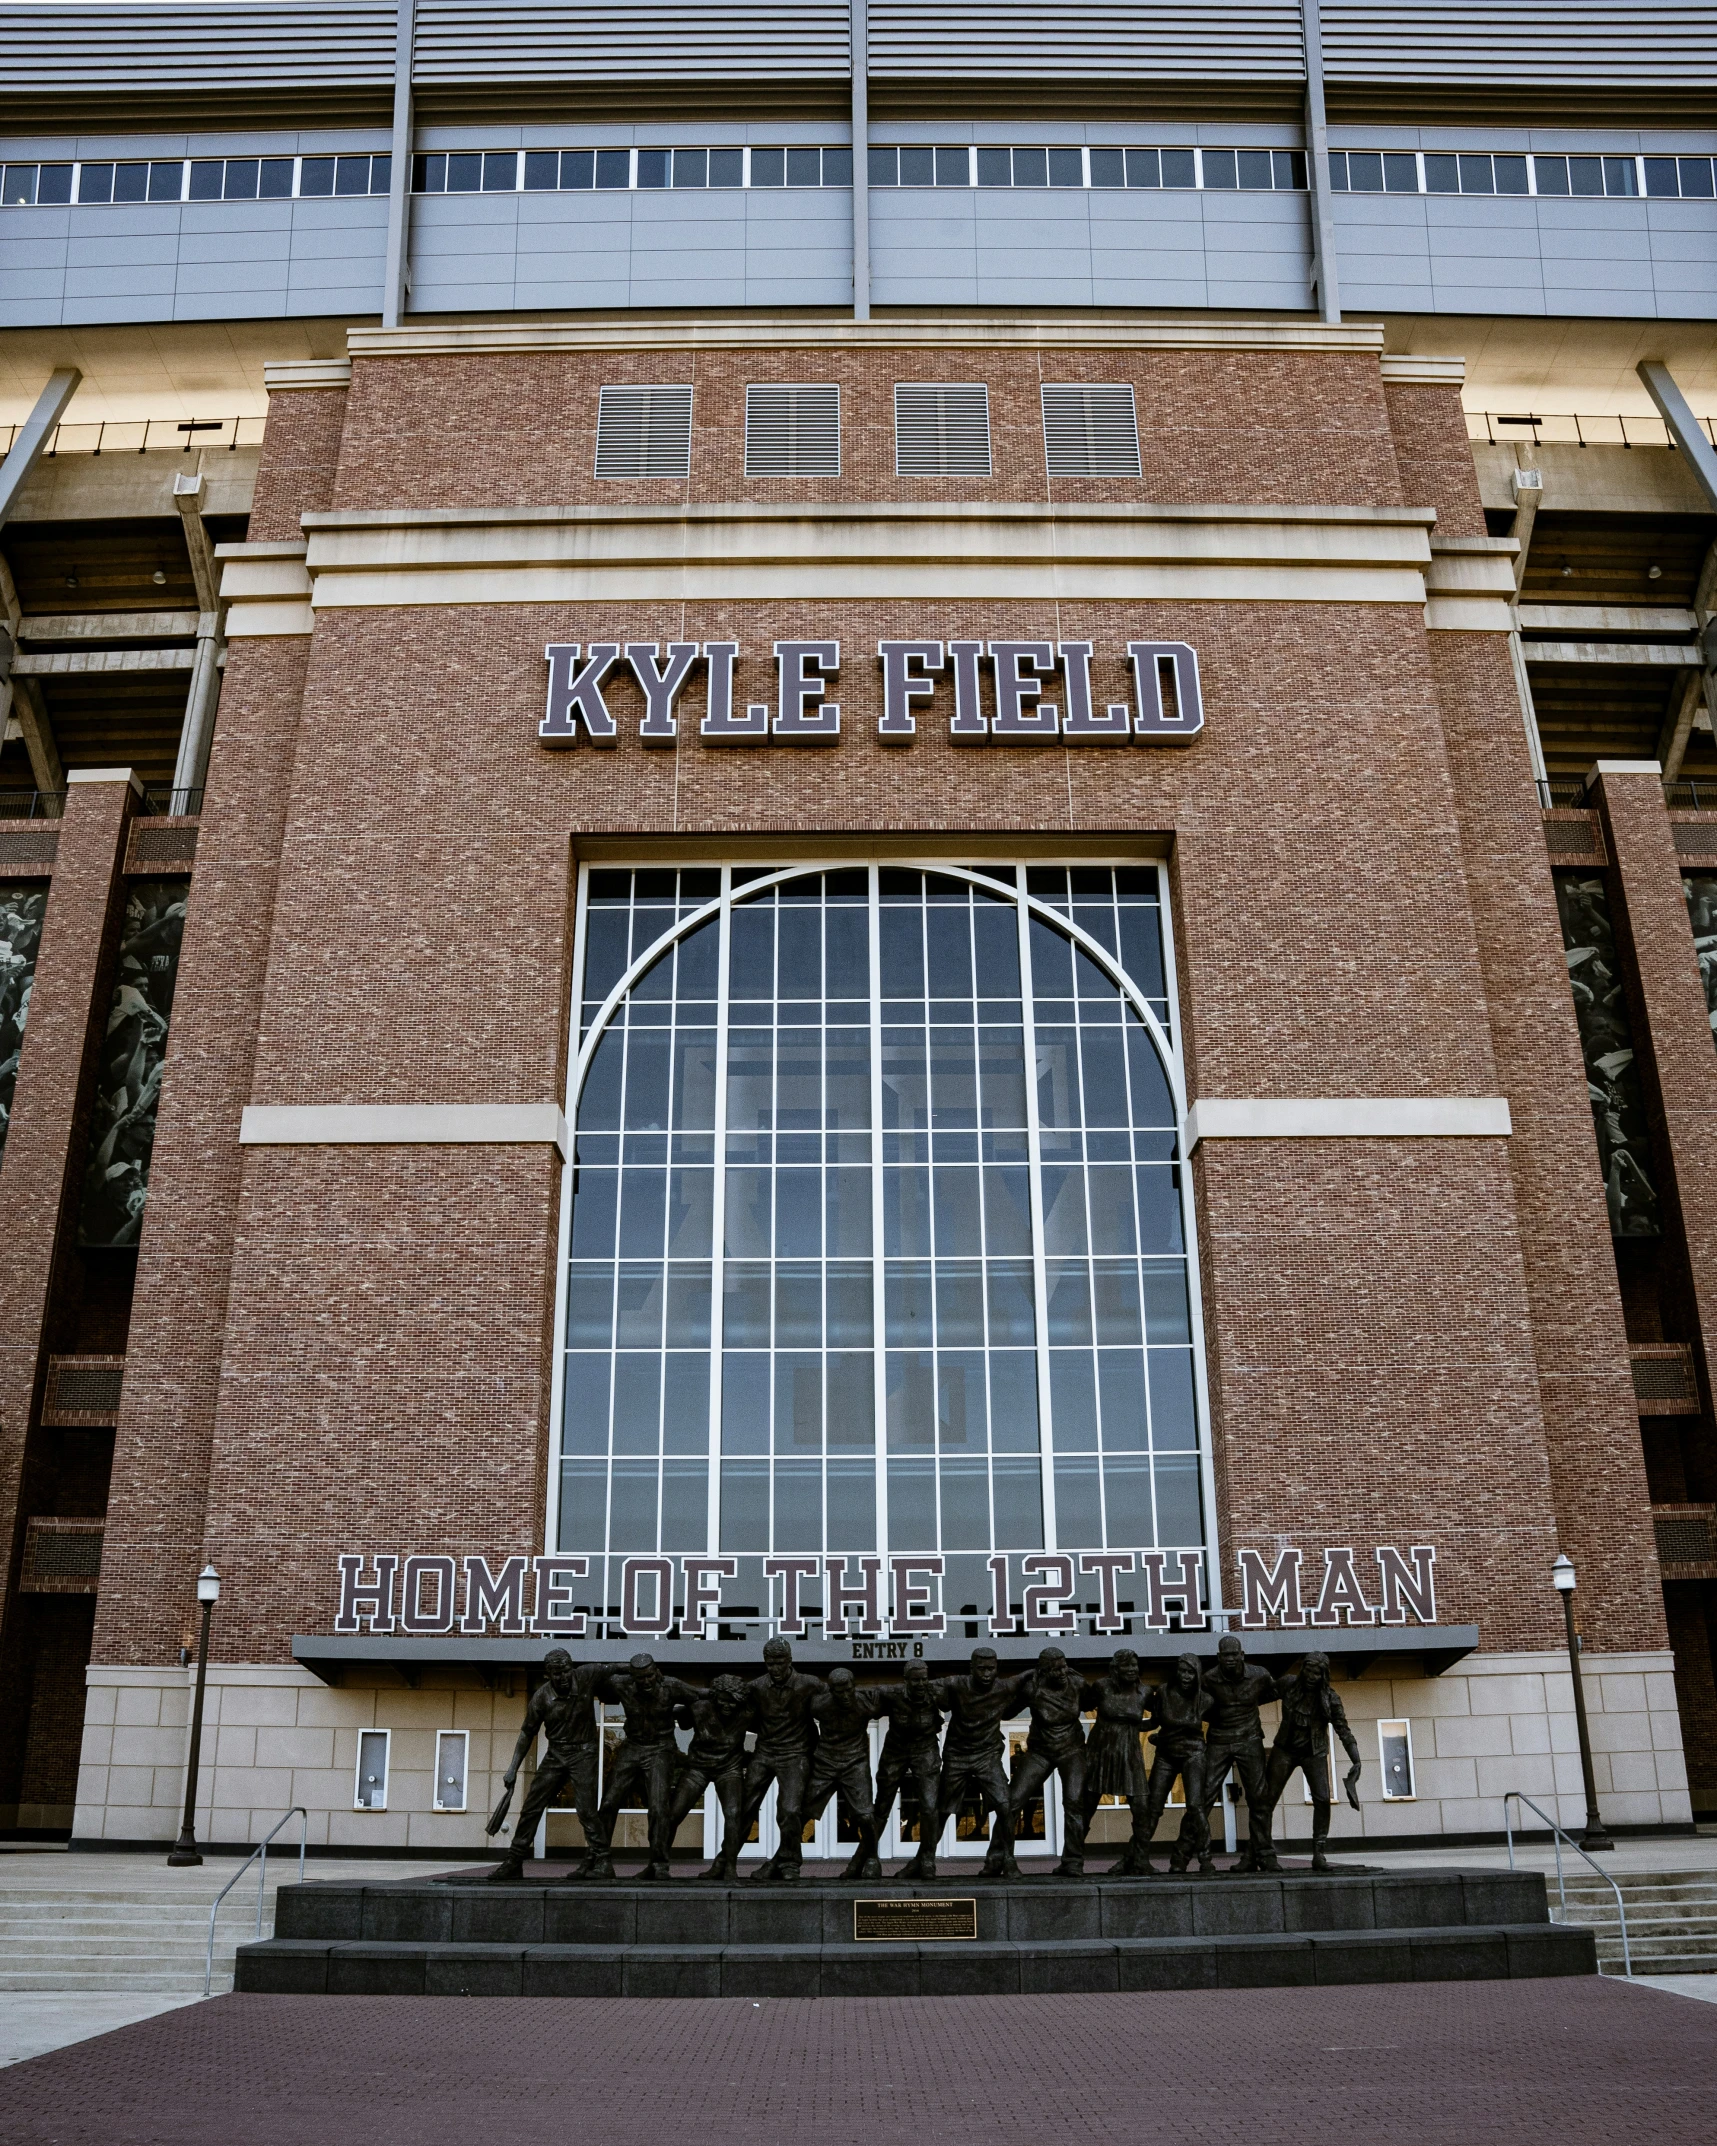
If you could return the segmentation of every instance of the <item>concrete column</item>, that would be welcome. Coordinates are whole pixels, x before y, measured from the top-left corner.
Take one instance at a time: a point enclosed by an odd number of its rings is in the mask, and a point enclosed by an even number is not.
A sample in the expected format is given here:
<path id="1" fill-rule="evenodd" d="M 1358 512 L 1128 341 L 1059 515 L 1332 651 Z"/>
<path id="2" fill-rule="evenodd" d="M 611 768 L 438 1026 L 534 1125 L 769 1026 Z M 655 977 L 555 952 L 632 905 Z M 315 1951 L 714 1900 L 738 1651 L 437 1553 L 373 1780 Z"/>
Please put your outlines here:
<path id="1" fill-rule="evenodd" d="M 142 788 L 128 769 L 76 771 L 71 775 L 19 1068 L 13 1115 L 0 1169 L 0 1493 L 0 1541 L 6 1549 L 6 1592 L 0 1620 L 0 1772 L 14 1756 L 4 1726 L 20 1727 L 28 1713 L 11 1626 L 18 1598 L 12 1593 L 29 1499 L 28 1438 L 46 1355 L 56 1340 L 49 1327 L 55 1279 L 68 1253 L 75 1230 L 96 1053 L 111 991 L 115 914 L 123 899 L 123 865 L 128 825 Z M 0 1803 L 10 1800 L 0 1779 Z"/>
<path id="2" fill-rule="evenodd" d="M 1666 1224 L 1684 1231 L 1696 1334 L 1693 1344 L 1708 1405 L 1717 1385 L 1717 1056 L 1681 884 L 1682 863 L 1676 854 L 1657 762 L 1599 761 L 1593 784 L 1621 896 L 1614 913 L 1618 942 L 1632 958 L 1644 1019 L 1635 1039 L 1654 1120 L 1660 1190 Z"/>

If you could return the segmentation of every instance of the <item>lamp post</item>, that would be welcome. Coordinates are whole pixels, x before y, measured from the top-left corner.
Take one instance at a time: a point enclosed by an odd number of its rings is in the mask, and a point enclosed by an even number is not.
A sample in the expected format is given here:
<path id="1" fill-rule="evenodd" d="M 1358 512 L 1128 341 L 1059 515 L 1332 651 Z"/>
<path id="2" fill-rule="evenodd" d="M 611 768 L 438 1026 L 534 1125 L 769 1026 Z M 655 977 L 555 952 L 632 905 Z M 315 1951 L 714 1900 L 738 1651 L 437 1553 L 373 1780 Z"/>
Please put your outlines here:
<path id="1" fill-rule="evenodd" d="M 180 1835 L 166 1860 L 170 1867 L 198 1866 L 204 1861 L 197 1847 L 194 1831 L 211 1614 L 220 1593 L 220 1574 L 211 1562 L 199 1573 L 195 1589 L 202 1610 L 197 1673 L 188 1756 L 185 1803 Z"/>
<path id="2" fill-rule="evenodd" d="M 1604 1826 L 1598 1810 L 1589 1729 L 1582 1682 L 1579 1644 L 1573 1618 L 1573 1595 L 1577 1584 L 1575 1566 L 1565 1553 L 1559 1554 L 1552 1568 L 1552 1582 L 1562 1598 L 1580 1752 L 1586 1812 L 1584 1829 L 1579 1844 L 1586 1852 L 1613 1849 L 1614 1843 Z"/>

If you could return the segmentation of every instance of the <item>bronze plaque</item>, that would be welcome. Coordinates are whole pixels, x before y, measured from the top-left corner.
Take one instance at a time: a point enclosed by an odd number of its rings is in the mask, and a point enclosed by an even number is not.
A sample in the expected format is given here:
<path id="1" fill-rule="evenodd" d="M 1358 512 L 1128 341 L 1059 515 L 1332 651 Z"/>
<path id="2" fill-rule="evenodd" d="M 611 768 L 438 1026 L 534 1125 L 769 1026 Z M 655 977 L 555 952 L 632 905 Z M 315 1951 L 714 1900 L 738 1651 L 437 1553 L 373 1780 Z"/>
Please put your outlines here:
<path id="1" fill-rule="evenodd" d="M 976 1898 L 946 1899 L 909 1897 L 883 1900 L 856 1900 L 853 1908 L 855 1941 L 969 1941 L 977 1939 Z"/>

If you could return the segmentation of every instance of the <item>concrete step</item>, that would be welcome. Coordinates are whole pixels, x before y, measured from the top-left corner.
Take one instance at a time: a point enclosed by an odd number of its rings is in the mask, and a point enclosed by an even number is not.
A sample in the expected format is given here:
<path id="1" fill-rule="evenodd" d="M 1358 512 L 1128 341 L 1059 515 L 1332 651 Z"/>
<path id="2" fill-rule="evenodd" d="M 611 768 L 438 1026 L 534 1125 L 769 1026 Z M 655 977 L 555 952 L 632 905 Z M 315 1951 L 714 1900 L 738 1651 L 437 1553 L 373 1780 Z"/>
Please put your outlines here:
<path id="1" fill-rule="evenodd" d="M 0 1970 L 0 1994 L 101 1993 L 176 1996 L 202 1995 L 203 1980 L 200 1968 L 194 1979 L 178 1974 L 127 1973 L 105 1970 L 84 1972 L 55 1968 L 20 1974 L 9 1968 Z M 209 1994 L 224 1994 L 232 1990 L 233 1980 L 230 1964 L 225 1968 L 217 1961 Z"/>
<path id="2" fill-rule="evenodd" d="M 276 1939 L 239 1948 L 235 1986 L 241 1993 L 454 1996 L 853 1997 L 1279 1987 L 1589 1975 L 1594 1967 L 1591 1933 L 1540 1923 L 1517 1928 L 1361 1929 L 1188 1938 L 794 1945 L 538 1945 L 352 1942 Z"/>

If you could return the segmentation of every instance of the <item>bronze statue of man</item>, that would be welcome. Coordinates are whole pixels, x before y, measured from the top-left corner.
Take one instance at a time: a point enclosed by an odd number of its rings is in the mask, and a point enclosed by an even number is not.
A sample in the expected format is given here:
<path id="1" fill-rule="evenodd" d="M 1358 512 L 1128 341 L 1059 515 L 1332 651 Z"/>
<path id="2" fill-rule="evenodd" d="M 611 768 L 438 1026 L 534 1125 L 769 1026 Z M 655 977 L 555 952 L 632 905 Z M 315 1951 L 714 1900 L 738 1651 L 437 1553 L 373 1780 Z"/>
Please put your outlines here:
<path id="1" fill-rule="evenodd" d="M 944 1710 L 924 1660 L 908 1661 L 901 1684 L 882 1687 L 881 1709 L 889 1723 L 877 1769 L 875 1792 L 875 1822 L 878 1839 L 883 1835 L 903 1780 L 912 1779 L 920 1806 L 919 1845 L 915 1856 L 896 1873 L 898 1879 L 910 1882 L 935 1876 L 935 1850 L 940 1831 L 938 1789 L 941 1764 L 940 1733 Z"/>
<path id="2" fill-rule="evenodd" d="M 603 1841 L 611 1843 L 615 1819 L 627 1801 L 642 1801 L 648 1817 L 648 1862 L 640 1877 L 657 1881 L 670 1877 L 671 1823 L 680 1754 L 674 1732 L 678 1708 L 692 1704 L 699 1696 L 692 1686 L 667 1676 L 648 1653 L 633 1655 L 625 1671 L 612 1673 L 603 1683 L 602 1696 L 618 1701 L 624 1710 L 625 1732 L 609 1768 L 600 1814 Z"/>
<path id="3" fill-rule="evenodd" d="M 1170 1870 L 1182 1874 L 1195 1854 L 1202 1874 L 1214 1872 L 1205 1802 L 1205 1756 L 1204 1723 L 1213 1705 L 1203 1683 L 1199 1658 L 1189 1653 L 1179 1656 L 1167 1680 L 1152 1693 L 1147 1718 L 1153 1745 L 1153 1758 L 1148 1781 L 1146 1807 L 1138 1827 L 1144 1846 L 1143 1871 L 1150 1872 L 1150 1847 L 1177 1775 L 1184 1784 L 1186 1827 L 1170 1853 Z"/>
<path id="4" fill-rule="evenodd" d="M 1363 1762 L 1341 1700 L 1331 1683 L 1328 1655 L 1316 1650 L 1304 1657 L 1298 1672 L 1276 1681 L 1282 1708 L 1280 1723 L 1269 1753 L 1266 1771 L 1266 1833 L 1281 1796 L 1296 1770 L 1303 1770 L 1312 1798 L 1312 1867 L 1315 1872 L 1329 1869 L 1327 1848 L 1332 1806 L 1328 1740 L 1333 1729 L 1351 1763 L 1343 1784 L 1353 1810 L 1361 1809 L 1357 1789 Z"/>
<path id="5" fill-rule="evenodd" d="M 824 1687 L 821 1679 L 794 1669 L 790 1644 L 777 1636 L 766 1643 L 763 1651 L 766 1671 L 747 1686 L 757 1740 L 746 1769 L 739 1838 L 742 1842 L 749 1834 L 772 1783 L 776 1785 L 779 1846 L 755 1874 L 756 1881 L 796 1881 L 803 1866 L 802 1831 L 811 1757 L 816 1735 L 811 1706 Z"/>
<path id="6" fill-rule="evenodd" d="M 737 1875 L 737 1860 L 744 1836 L 740 1823 L 743 1808 L 746 1758 L 745 1737 L 751 1725 L 751 1707 L 744 1682 L 736 1674 L 718 1674 L 707 1691 L 675 1709 L 679 1727 L 692 1729 L 692 1740 L 667 1823 L 668 1842 L 713 1784 L 724 1821 L 720 1849 L 704 1877 L 719 1882 L 731 1882 Z"/>
<path id="7" fill-rule="evenodd" d="M 1208 1814 L 1222 1797 L 1230 1769 L 1238 1774 L 1248 1807 L 1248 1841 L 1235 1867 L 1243 1871 L 1279 1869 L 1270 1840 L 1268 1792 L 1260 1707 L 1276 1698 L 1276 1684 L 1270 1673 L 1247 1662 L 1240 1638 L 1227 1634 L 1219 1640 L 1217 1661 L 1202 1679 L 1210 1701 L 1205 1754 L 1202 1819 L 1208 1829 Z M 1189 1803 L 1177 1846 L 1196 1851 L 1198 1829 Z"/>
<path id="8" fill-rule="evenodd" d="M 1086 1742 L 1082 1716 L 1089 1702 L 1087 1680 L 1070 1666 L 1061 1647 L 1044 1647 L 1024 1689 L 1031 1725 L 1025 1749 L 1013 1767 L 1010 1778 L 1010 1824 L 1016 1838 L 1023 1811 L 1052 1774 L 1059 1775 L 1062 1788 L 1064 1849 L 1055 1874 L 1074 1878 L 1084 1875 Z"/>
<path id="9" fill-rule="evenodd" d="M 887 1694 L 878 1686 L 859 1687 L 850 1668 L 838 1667 L 830 1672 L 825 1689 L 811 1701 L 819 1735 L 811 1763 L 804 1813 L 805 1824 L 814 1825 L 832 1796 L 838 1795 L 839 1806 L 858 1834 L 858 1845 L 840 1877 L 849 1880 L 880 1880 L 883 1874 L 877 1851 L 878 1836 L 869 1755 L 869 1726 L 880 1713 Z"/>
<path id="10" fill-rule="evenodd" d="M 489 1875 L 490 1883 L 519 1880 L 541 1818 L 570 1781 L 588 1849 L 579 1874 L 591 1878 L 612 1877 L 608 1837 L 602 1829 L 597 1797 L 599 1736 L 594 1704 L 599 1689 L 618 1666 L 611 1663 L 575 1665 L 566 1649 L 556 1647 L 544 1657 L 544 1679 L 529 1700 L 520 1734 L 504 1776 L 504 1796 L 487 1830 L 499 1832 L 522 1763 L 540 1732 L 546 1735 L 547 1751 L 533 1778 L 503 1859 Z"/>
<path id="11" fill-rule="evenodd" d="M 920 1851 L 921 1877 L 934 1879 L 938 1834 L 951 1816 L 956 1819 L 966 1793 L 974 1791 L 993 1816 L 991 1840 L 980 1875 L 988 1879 L 1020 1876 L 1015 1858 L 1009 1789 L 1000 1724 L 1018 1711 L 1027 1673 L 1001 1678 L 994 1649 L 978 1648 L 971 1656 L 968 1674 L 941 1679 L 935 1687 L 938 1702 L 951 1716 L 943 1751 L 937 1796 L 937 1833 L 925 1832 L 926 1849 Z"/>
<path id="12" fill-rule="evenodd" d="M 1087 1745 L 1083 1813 L 1086 1829 L 1104 1794 L 1117 1795 L 1129 1805 L 1133 1825 L 1128 1845 L 1110 1875 L 1147 1875 L 1149 1834 L 1142 1829 L 1147 1801 L 1147 1785 L 1141 1739 L 1148 1701 L 1137 1655 L 1131 1648 L 1115 1652 L 1109 1672 L 1094 1684 L 1096 1719 Z"/>

